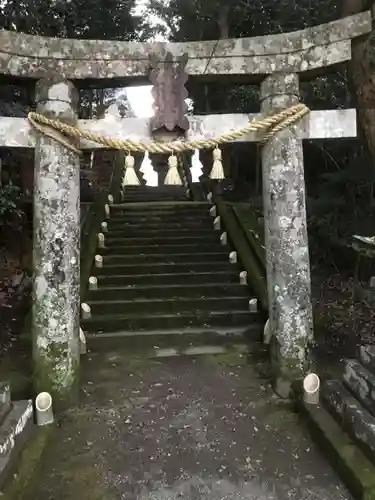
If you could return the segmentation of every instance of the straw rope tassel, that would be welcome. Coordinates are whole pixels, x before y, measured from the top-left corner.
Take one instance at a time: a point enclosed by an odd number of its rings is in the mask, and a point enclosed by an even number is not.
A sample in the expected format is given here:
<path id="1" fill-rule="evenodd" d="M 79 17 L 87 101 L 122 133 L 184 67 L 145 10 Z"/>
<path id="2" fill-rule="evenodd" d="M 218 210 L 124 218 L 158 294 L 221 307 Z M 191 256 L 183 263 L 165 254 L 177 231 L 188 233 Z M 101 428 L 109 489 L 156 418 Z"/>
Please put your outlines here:
<path id="1" fill-rule="evenodd" d="M 193 183 L 201 181 L 200 180 L 201 175 L 202 177 L 203 171 L 203 166 L 200 160 L 199 150 L 195 149 L 194 153 L 191 158 L 191 168 L 190 166 L 191 179 Z"/>
<path id="2" fill-rule="evenodd" d="M 168 164 L 169 168 L 166 176 L 164 181 L 164 185 L 181 185 L 183 184 L 177 168 L 178 163 L 177 158 L 177 156 L 173 155 L 171 155 L 168 159 Z"/>
<path id="3" fill-rule="evenodd" d="M 126 156 L 125 163 L 125 172 L 122 184 L 124 186 L 133 186 L 140 185 L 140 182 L 136 174 L 134 169 L 134 165 L 135 161 L 133 156 L 129 154 L 129 155 Z"/>
<path id="4" fill-rule="evenodd" d="M 210 174 L 210 178 L 213 179 L 217 180 L 221 180 L 225 178 L 224 173 L 222 162 L 222 154 L 221 150 L 217 147 L 213 150 L 213 167 Z"/>

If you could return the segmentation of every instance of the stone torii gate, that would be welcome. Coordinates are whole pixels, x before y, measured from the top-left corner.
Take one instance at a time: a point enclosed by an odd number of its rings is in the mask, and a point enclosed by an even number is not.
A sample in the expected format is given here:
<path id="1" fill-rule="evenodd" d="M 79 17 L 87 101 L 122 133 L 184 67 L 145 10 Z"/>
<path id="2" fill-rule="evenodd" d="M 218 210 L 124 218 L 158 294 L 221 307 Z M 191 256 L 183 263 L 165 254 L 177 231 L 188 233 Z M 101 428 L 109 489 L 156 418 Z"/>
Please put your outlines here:
<path id="1" fill-rule="evenodd" d="M 38 112 L 86 130 L 114 138 L 150 139 L 150 123 L 148 119 L 128 118 L 120 120 L 108 130 L 108 122 L 104 120 L 77 120 L 77 93 L 75 84 L 81 80 L 113 88 L 125 81 L 130 84 L 145 81 L 150 71 L 149 55 L 153 53 L 153 60 L 164 61 L 168 51 L 176 58 L 187 53 L 185 70 L 189 78 L 220 79 L 245 83 L 259 83 L 261 88 L 261 114 L 279 111 L 299 102 L 299 77 L 313 78 L 327 67 L 351 60 L 351 39 L 370 33 L 372 28 L 371 12 L 364 13 L 292 33 L 261 37 L 171 44 L 52 39 L 4 31 L 0 32 L 0 72 L 6 79 L 25 77 L 37 80 L 36 95 Z M 34 319 L 34 350 L 38 389 L 49 390 L 64 400 L 76 382 L 79 356 L 79 157 L 51 138 L 35 133 L 27 119 L 2 117 L 0 121 L 0 146 L 35 148 Z M 282 396 L 289 396 L 291 383 L 302 376 L 308 367 L 308 353 L 313 337 L 313 326 L 310 290 L 310 273 L 305 204 L 305 190 L 302 139 L 326 139 L 356 136 L 356 109 L 313 111 L 298 123 L 280 132 L 267 143 L 262 150 L 265 228 L 270 329 L 273 335 L 273 355 L 276 391 Z M 208 138 L 243 127 L 254 115 L 224 114 L 209 116 L 189 116 L 186 139 Z M 91 150 L 103 146 L 82 140 L 78 147 Z M 259 141 L 260 135 L 253 132 L 238 140 L 245 141 Z"/>

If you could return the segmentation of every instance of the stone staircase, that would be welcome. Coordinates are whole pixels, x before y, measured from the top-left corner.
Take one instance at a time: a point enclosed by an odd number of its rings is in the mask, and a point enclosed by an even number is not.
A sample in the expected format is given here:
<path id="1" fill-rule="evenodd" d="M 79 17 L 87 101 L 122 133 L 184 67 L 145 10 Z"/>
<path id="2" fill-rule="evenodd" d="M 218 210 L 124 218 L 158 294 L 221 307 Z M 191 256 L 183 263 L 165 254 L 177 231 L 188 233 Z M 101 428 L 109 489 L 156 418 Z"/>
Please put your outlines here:
<path id="1" fill-rule="evenodd" d="M 182 188 L 149 188 L 142 186 L 133 189 L 125 194 L 128 203 L 110 205 L 104 248 L 98 248 L 97 252 L 102 258 L 102 266 L 95 264 L 91 273 L 97 280 L 96 289 L 90 289 L 84 301 L 91 308 L 81 320 L 81 326 L 85 334 L 88 348 L 93 350 L 123 347 L 139 351 L 152 356 L 169 356 L 179 354 L 219 353 L 229 349 L 246 350 L 246 339 L 260 341 L 263 333 L 264 319 L 254 306 L 254 296 L 250 287 L 240 283 L 240 266 L 229 263 L 229 253 L 234 249 L 220 241 L 221 230 L 215 230 L 209 204 L 205 203 L 188 201 Z M 131 203 L 134 198 L 143 202 Z"/>
<path id="2" fill-rule="evenodd" d="M 0 383 L 0 491 L 13 469 L 25 443 L 30 437 L 34 429 L 32 400 L 24 400 L 13 402 L 11 400 L 10 386 L 6 383 Z"/>
<path id="3" fill-rule="evenodd" d="M 357 359 L 348 359 L 344 361 L 344 366 L 342 380 L 328 380 L 323 383 L 321 388 L 319 405 L 302 404 L 302 409 L 317 439 L 333 462 L 334 466 L 341 472 L 343 480 L 356 498 L 370 499 L 375 498 L 375 346 L 364 345 L 360 347 Z"/>

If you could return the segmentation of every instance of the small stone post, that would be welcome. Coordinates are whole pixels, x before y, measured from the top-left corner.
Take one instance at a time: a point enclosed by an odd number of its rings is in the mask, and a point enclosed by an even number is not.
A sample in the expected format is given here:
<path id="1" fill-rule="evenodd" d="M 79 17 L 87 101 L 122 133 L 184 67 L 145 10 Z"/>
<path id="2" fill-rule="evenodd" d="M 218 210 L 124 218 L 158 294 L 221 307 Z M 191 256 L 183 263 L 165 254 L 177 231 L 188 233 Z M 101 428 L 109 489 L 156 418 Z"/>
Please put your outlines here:
<path id="1" fill-rule="evenodd" d="M 271 360 L 274 372 L 274 387 L 279 396 L 287 398 L 291 395 L 292 383 L 302 378 L 309 366 L 309 352 L 313 339 L 313 328 L 310 273 L 305 198 L 305 188 L 302 141 L 296 135 L 296 127 L 292 126 L 280 132 L 263 147 L 262 154 L 263 189 L 266 249 L 267 259 L 267 279 L 270 327 L 273 338 L 271 342 Z M 263 113 L 275 113 L 299 102 L 299 79 L 297 74 L 271 74 L 261 83 L 261 109 Z"/>
<path id="2" fill-rule="evenodd" d="M 54 407 L 68 404 L 78 387 L 77 383 L 80 356 L 79 329 L 80 289 L 79 285 L 80 271 L 80 170 L 79 156 L 66 148 L 53 139 L 38 133 L 35 150 L 34 197 L 34 270 L 33 351 L 35 386 L 36 391 L 49 391 L 54 399 Z M 77 123 L 77 112 L 78 94 L 72 82 L 59 80 L 40 80 L 36 86 L 37 112 L 73 125 Z"/>

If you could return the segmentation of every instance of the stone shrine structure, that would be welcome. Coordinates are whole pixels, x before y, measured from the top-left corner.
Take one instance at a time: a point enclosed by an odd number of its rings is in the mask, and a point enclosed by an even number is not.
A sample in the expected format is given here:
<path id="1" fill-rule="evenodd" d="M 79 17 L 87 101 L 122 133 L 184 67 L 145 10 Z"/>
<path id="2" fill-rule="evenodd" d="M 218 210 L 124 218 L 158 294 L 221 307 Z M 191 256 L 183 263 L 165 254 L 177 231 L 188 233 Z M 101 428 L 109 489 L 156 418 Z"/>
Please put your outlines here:
<path id="1" fill-rule="evenodd" d="M 350 60 L 352 39 L 370 33 L 372 26 L 371 12 L 365 12 L 326 24 L 291 33 L 251 38 L 169 44 L 58 39 L 52 39 L 4 31 L 0 32 L 0 72 L 5 79 L 28 78 L 36 80 L 37 112 L 94 133 L 115 138 L 150 139 L 152 131 L 164 127 L 170 132 L 177 128 L 188 139 L 210 138 L 245 126 L 254 115 L 229 114 L 185 117 L 182 103 L 186 78 L 214 78 L 218 80 L 259 83 L 261 90 L 260 117 L 289 107 L 299 102 L 299 78 L 313 78 L 330 66 Z M 64 400 L 76 382 L 79 363 L 79 272 L 79 156 L 52 138 L 36 132 L 27 119 L 0 117 L 0 146 L 35 148 L 35 182 L 34 199 L 35 221 L 34 251 L 35 267 L 33 332 L 36 379 L 37 387 L 50 390 Z M 289 395 L 292 383 L 305 373 L 309 364 L 309 350 L 314 337 L 310 285 L 310 271 L 305 204 L 305 189 L 302 140 L 356 137 L 356 109 L 312 111 L 299 122 L 279 132 L 264 145 L 262 150 L 265 230 L 269 313 L 276 392 L 284 397 Z M 173 60 L 183 67 L 176 89 L 166 86 L 165 91 L 175 92 L 177 97 L 172 102 L 180 109 L 168 109 L 160 105 L 153 119 L 124 118 L 111 125 L 110 134 L 106 120 L 77 120 L 77 83 L 82 80 L 109 87 L 142 82 L 160 65 L 168 65 L 170 77 L 174 74 Z M 93 150 L 103 146 L 84 140 L 65 139 L 72 147 Z M 238 139 L 242 141 L 260 141 L 262 133 L 252 133 Z M 158 105 L 162 101 L 160 93 L 156 92 Z"/>

